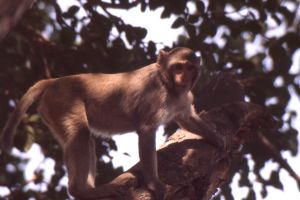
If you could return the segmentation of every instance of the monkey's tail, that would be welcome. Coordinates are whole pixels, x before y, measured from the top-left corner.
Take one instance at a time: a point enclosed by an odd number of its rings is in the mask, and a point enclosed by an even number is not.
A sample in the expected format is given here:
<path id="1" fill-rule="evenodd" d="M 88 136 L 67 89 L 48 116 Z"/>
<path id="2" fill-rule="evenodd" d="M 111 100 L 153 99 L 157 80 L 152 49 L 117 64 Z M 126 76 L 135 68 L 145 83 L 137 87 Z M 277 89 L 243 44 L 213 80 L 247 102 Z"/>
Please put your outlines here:
<path id="1" fill-rule="evenodd" d="M 42 80 L 36 83 L 31 87 L 28 90 L 23 96 L 20 100 L 15 109 L 11 114 L 6 124 L 5 125 L 0 138 L 0 149 L 4 151 L 9 152 L 12 146 L 14 136 L 15 136 L 16 129 L 17 125 L 21 122 L 22 117 L 26 112 L 32 103 L 33 103 L 39 99 L 48 86 L 52 84 L 54 80 L 55 79 L 49 79 L 47 80 Z"/>

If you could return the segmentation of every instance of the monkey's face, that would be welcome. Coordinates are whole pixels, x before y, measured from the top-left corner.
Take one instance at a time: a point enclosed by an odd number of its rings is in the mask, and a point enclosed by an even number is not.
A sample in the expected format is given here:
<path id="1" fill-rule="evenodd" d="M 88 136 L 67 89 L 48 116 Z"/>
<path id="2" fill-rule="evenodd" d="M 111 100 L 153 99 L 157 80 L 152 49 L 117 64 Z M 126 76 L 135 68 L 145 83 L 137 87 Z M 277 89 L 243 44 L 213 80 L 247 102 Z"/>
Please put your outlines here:
<path id="1" fill-rule="evenodd" d="M 199 74 L 200 62 L 200 57 L 197 57 L 194 52 L 190 49 L 182 47 L 178 47 L 169 52 L 166 52 L 162 50 L 160 52 L 157 61 L 160 67 L 161 65 L 163 75 L 168 76 L 168 80 L 170 81 L 170 84 L 175 86 L 175 90 L 180 93 L 188 91 L 192 88 L 197 80 Z"/>
<path id="2" fill-rule="evenodd" d="M 170 67 L 172 74 L 173 79 L 176 89 L 183 92 L 183 91 L 187 91 L 191 89 L 197 76 L 198 76 L 198 67 L 196 63 L 186 60 L 182 60 L 180 61 L 175 62 L 177 63 L 172 63 Z"/>

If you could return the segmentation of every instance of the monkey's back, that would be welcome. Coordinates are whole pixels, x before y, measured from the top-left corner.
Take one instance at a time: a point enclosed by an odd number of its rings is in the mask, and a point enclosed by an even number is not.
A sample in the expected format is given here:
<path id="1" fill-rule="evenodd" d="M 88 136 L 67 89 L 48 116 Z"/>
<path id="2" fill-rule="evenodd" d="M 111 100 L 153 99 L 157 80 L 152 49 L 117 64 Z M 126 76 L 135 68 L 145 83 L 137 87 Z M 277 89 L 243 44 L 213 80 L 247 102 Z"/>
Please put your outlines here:
<path id="1" fill-rule="evenodd" d="M 162 116 L 163 117 L 169 114 L 165 113 L 161 113 L 152 109 L 154 103 L 154 107 L 159 109 L 159 107 L 163 108 L 167 106 L 166 94 L 157 76 L 158 68 L 153 64 L 131 72 L 114 74 L 85 74 L 69 76 L 56 79 L 52 85 L 45 91 L 41 99 L 39 111 L 44 120 L 53 132 L 59 132 L 58 129 L 64 129 L 68 130 L 73 127 L 73 123 L 82 123 L 82 126 L 86 125 L 94 132 L 103 134 L 122 133 L 137 130 L 141 124 L 150 123 L 156 125 L 156 120 L 160 121 Z M 58 133 L 60 135 L 65 133 Z"/>
<path id="2" fill-rule="evenodd" d="M 162 88 L 157 81 L 158 69 L 156 65 L 150 65 L 143 68 L 127 73 L 114 74 L 110 75 L 97 74 L 95 80 L 98 80 L 98 84 L 94 82 L 88 82 L 88 88 L 93 88 L 86 91 L 89 93 L 86 100 L 88 121 L 90 126 L 94 131 L 111 134 L 114 133 L 122 133 L 131 131 L 135 131 L 143 124 L 145 119 L 150 120 L 152 124 L 155 124 L 156 117 L 157 111 L 152 109 L 151 104 L 156 104 L 163 105 L 164 97 L 158 98 L 159 94 L 163 96 L 164 91 L 160 94 L 158 90 L 160 88 L 161 93 Z"/>

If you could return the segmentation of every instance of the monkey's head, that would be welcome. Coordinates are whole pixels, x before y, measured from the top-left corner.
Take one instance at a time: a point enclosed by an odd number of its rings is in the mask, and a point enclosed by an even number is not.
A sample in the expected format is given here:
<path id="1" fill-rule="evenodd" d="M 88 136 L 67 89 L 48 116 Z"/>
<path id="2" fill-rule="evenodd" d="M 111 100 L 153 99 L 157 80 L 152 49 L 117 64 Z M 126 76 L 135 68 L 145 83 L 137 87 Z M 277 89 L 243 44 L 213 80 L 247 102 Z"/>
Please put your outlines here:
<path id="1" fill-rule="evenodd" d="M 167 52 L 161 50 L 158 57 L 157 62 L 160 66 L 163 72 L 162 72 L 164 76 L 168 76 L 167 79 L 173 83 L 171 84 L 176 91 L 181 93 L 187 91 L 191 90 L 195 84 L 199 76 L 200 64 L 200 58 L 196 56 L 194 52 L 190 48 L 179 47 Z"/>

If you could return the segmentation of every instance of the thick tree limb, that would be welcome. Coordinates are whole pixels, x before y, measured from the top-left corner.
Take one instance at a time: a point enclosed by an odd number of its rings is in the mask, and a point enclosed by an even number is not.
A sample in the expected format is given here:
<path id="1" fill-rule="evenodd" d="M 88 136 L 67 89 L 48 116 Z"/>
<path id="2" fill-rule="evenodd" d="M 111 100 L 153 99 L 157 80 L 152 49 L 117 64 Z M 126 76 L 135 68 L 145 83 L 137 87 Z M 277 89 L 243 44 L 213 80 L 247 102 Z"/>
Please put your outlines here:
<path id="1" fill-rule="evenodd" d="M 210 144 L 204 139 L 199 136 L 184 130 L 179 130 L 171 136 L 158 152 L 159 174 L 161 180 L 167 185 L 166 200 L 183 200 L 198 199 L 205 200 L 210 199 L 221 185 L 226 181 L 229 169 L 233 160 L 233 155 L 238 151 L 240 146 L 247 140 L 252 137 L 255 132 L 259 132 L 273 124 L 273 120 L 266 110 L 256 105 L 242 102 L 238 102 L 222 106 L 200 114 L 203 120 L 208 121 L 216 126 L 221 137 L 225 137 L 228 143 L 226 151 Z M 152 200 L 151 194 L 144 189 L 139 187 L 142 182 L 139 170 L 139 163 L 131 169 L 115 179 L 111 182 L 117 184 L 123 184 L 129 188 L 124 196 L 124 200 Z"/>

